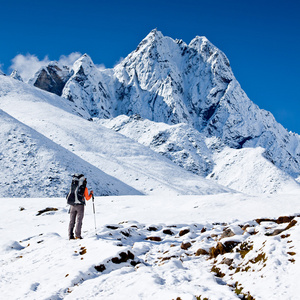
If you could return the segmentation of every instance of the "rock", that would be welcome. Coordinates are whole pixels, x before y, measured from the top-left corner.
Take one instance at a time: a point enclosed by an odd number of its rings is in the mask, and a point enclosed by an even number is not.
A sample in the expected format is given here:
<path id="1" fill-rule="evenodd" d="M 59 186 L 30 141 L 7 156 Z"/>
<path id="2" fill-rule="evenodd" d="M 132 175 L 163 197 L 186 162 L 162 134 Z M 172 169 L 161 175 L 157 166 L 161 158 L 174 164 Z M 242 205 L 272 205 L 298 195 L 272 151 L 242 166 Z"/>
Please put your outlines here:
<path id="1" fill-rule="evenodd" d="M 164 231 L 163 229 L 163 233 L 169 235 L 174 235 L 174 233 L 169 229 L 165 229 Z"/>
<path id="2" fill-rule="evenodd" d="M 234 236 L 236 234 L 229 228 L 225 228 L 222 235 L 221 235 L 220 239 L 221 239 Z"/>
<path id="3" fill-rule="evenodd" d="M 233 259 L 228 258 L 224 258 L 221 263 L 221 264 L 225 264 L 229 266 L 233 263 Z"/>
<path id="4" fill-rule="evenodd" d="M 150 236 L 152 237 L 147 237 L 146 240 L 149 240 L 159 242 L 162 240 L 160 237 L 154 237 Z"/>
<path id="5" fill-rule="evenodd" d="M 69 69 L 65 66 L 62 70 L 55 62 L 51 62 L 48 66 L 42 68 L 36 73 L 34 78 L 29 81 L 29 83 L 34 85 L 34 86 L 46 91 L 56 94 L 60 96 L 62 95 L 62 91 L 66 83 L 69 78 Z"/>
<path id="6" fill-rule="evenodd" d="M 48 208 L 38 211 L 38 212 L 36 216 L 38 216 L 44 213 L 49 212 L 56 211 L 59 209 L 51 207 L 46 207 Z"/>
<path id="7" fill-rule="evenodd" d="M 146 229 L 149 231 L 157 231 L 158 229 L 157 228 L 153 226 L 150 226 Z"/>
<path id="8" fill-rule="evenodd" d="M 182 236 L 190 232 L 190 229 L 184 229 L 179 232 L 179 236 Z"/>
<path id="9" fill-rule="evenodd" d="M 102 272 L 106 270 L 106 268 L 104 264 L 100 264 L 100 265 L 94 267 L 98 272 Z"/>
<path id="10" fill-rule="evenodd" d="M 205 250 L 200 248 L 200 249 L 197 250 L 195 254 L 197 256 L 204 255 L 208 255 L 209 253 Z"/>
<path id="11" fill-rule="evenodd" d="M 133 260 L 134 258 L 134 254 L 129 251 L 125 252 L 122 252 L 118 255 L 121 257 L 115 257 L 111 259 L 112 262 L 116 264 L 119 264 L 125 262 L 129 260 Z"/>
<path id="12" fill-rule="evenodd" d="M 190 242 L 186 242 L 188 243 L 182 243 L 181 245 L 181 249 L 186 250 L 190 248 L 192 246 Z"/>
<path id="13" fill-rule="evenodd" d="M 221 254 L 221 255 L 227 253 L 231 252 L 233 248 L 239 244 L 239 242 L 233 241 L 227 241 L 224 243 L 218 242 L 216 246 L 211 248 L 210 249 L 209 253 L 211 258 L 214 258 Z"/>

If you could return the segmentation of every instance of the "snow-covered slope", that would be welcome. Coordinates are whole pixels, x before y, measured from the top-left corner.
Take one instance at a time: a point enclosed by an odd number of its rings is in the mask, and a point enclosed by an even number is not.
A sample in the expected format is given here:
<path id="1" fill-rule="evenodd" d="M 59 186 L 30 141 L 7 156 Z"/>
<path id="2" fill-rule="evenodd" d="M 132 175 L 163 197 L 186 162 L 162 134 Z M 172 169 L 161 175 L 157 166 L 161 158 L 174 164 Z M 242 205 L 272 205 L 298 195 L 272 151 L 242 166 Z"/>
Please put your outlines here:
<path id="1" fill-rule="evenodd" d="M 163 123 L 153 122 L 136 115 L 130 117 L 122 115 L 115 118 L 106 120 L 101 119 L 96 121 L 103 125 L 137 141 L 166 157 L 187 170 L 214 180 L 220 184 L 231 188 L 235 190 L 249 194 L 272 193 L 287 193 L 299 190 L 300 186 L 292 177 L 278 168 L 264 157 L 265 151 L 263 148 L 255 148 L 233 149 L 221 144 L 217 138 L 207 138 L 201 133 L 185 124 L 170 125 Z"/>
<path id="2" fill-rule="evenodd" d="M 71 72 L 73 74 L 66 84 L 62 92 L 62 96 L 72 102 L 75 106 L 78 114 L 86 118 L 94 117 L 95 116 L 103 118 L 107 118 L 111 116 L 113 112 L 115 103 L 112 101 L 110 93 L 107 91 L 105 82 L 105 74 L 97 69 L 89 56 L 85 54 L 75 62 Z"/>
<path id="3" fill-rule="evenodd" d="M 85 161 L 109 175 L 114 177 L 142 193 L 151 194 L 161 193 L 174 194 L 208 194 L 228 192 L 227 188 L 220 186 L 211 181 L 184 170 L 148 148 L 98 124 L 86 120 L 72 113 L 72 104 L 53 94 L 48 93 L 7 77 L 2 77 L 0 81 L 0 108 L 11 116 L 30 127 L 62 147 L 70 151 Z M 0 142 L 5 144 L 5 139 Z"/>
<path id="4" fill-rule="evenodd" d="M 66 196 L 70 183 L 72 174 L 77 173 L 84 173 L 89 179 L 89 185 L 93 186 L 95 194 L 109 195 L 140 194 L 139 192 L 103 172 L 64 148 L 56 144 L 44 136 L 13 118 L 0 109 L 0 168 L 2 176 L 0 183 L 0 193 L 1 197 L 42 197 L 46 195 L 50 197 Z"/>
<path id="5" fill-rule="evenodd" d="M 205 143 L 205 137 L 198 131 L 186 124 L 182 123 L 175 125 L 169 125 L 164 123 L 154 122 L 146 119 L 142 119 L 139 115 L 133 115 L 129 117 L 125 115 L 122 115 L 112 119 L 99 119 L 95 121 L 124 135 L 148 147 L 166 157 L 178 165 L 189 171 L 205 177 L 212 169 L 213 165 L 212 153 L 207 147 Z"/>
<path id="6" fill-rule="evenodd" d="M 262 147 L 267 150 L 265 156 L 277 166 L 294 177 L 300 176 L 300 139 L 298 135 L 289 132 L 276 122 L 272 114 L 257 107 L 247 96 L 232 73 L 227 56 L 204 37 L 196 37 L 189 44 L 163 36 L 161 32 L 154 30 L 139 44 L 136 50 L 131 53 L 119 64 L 114 69 L 99 71 L 93 64 L 90 58 L 86 55 L 79 59 L 74 66 L 74 74 L 63 90 L 63 97 L 75 102 L 78 108 L 78 113 L 87 118 L 97 116 L 101 118 L 115 117 L 121 114 L 129 115 L 138 114 L 150 120 L 169 124 L 186 123 L 198 130 L 207 137 L 217 136 L 225 144 L 232 148 L 253 147 Z"/>
<path id="7" fill-rule="evenodd" d="M 208 178 L 215 179 L 218 183 L 247 194 L 258 194 L 265 193 L 269 194 L 276 193 L 292 193 L 299 190 L 299 184 L 289 175 L 278 168 L 264 157 L 264 148 L 255 148 L 233 149 L 226 147 L 222 151 L 216 152 L 213 156 L 215 165 L 211 174 L 206 177 Z"/>
<path id="8" fill-rule="evenodd" d="M 95 235 L 93 210 L 91 203 L 87 203 L 83 225 L 83 240 L 71 241 L 67 240 L 68 214 L 64 199 L 0 199 L 2 207 L 0 211 L 0 263 L 1 271 L 0 282 L 1 298 L 6 299 L 84 299 L 127 300 L 174 299 L 191 300 L 202 299 L 219 300 L 248 299 L 264 300 L 269 299 L 297 299 L 299 292 L 298 279 L 300 275 L 300 218 L 278 218 L 282 216 L 292 216 L 300 210 L 299 195 L 262 195 L 255 197 L 229 193 L 224 195 L 200 196 L 142 196 L 100 197 L 95 199 L 97 230 Z M 47 212 L 46 207 L 56 209 Z M 257 218 L 270 218 L 261 221 Z"/>

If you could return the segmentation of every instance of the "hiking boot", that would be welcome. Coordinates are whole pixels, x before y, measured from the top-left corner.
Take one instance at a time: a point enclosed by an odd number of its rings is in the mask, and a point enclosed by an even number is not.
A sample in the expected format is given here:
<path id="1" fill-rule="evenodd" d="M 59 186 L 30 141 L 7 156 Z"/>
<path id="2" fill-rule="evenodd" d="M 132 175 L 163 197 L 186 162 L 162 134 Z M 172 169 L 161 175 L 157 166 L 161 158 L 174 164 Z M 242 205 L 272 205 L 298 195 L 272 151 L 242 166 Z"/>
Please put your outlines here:
<path id="1" fill-rule="evenodd" d="M 69 237 L 69 240 L 75 240 L 75 238 L 76 237 L 73 236 Z"/>
<path id="2" fill-rule="evenodd" d="M 81 236 L 79 237 L 74 238 L 77 240 L 78 239 L 83 239 Z"/>

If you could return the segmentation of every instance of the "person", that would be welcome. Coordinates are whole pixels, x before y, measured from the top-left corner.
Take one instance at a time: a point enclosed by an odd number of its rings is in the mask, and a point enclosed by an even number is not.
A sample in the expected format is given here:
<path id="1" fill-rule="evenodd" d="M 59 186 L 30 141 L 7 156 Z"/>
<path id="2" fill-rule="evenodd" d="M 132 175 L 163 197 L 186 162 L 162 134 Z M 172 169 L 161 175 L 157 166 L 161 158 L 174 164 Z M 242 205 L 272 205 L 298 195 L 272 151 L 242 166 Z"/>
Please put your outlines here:
<path id="1" fill-rule="evenodd" d="M 84 215 L 85 200 L 90 200 L 94 194 L 92 190 L 89 194 L 87 186 L 86 188 L 87 183 L 87 179 L 85 178 L 83 174 L 78 175 L 76 173 L 73 177 L 71 189 L 67 197 L 68 200 L 68 204 L 70 204 L 70 219 L 68 231 L 69 237 L 70 240 L 77 239 L 82 239 L 81 232 L 82 227 L 82 223 Z M 74 233 L 74 226 L 75 228 L 75 236 Z"/>

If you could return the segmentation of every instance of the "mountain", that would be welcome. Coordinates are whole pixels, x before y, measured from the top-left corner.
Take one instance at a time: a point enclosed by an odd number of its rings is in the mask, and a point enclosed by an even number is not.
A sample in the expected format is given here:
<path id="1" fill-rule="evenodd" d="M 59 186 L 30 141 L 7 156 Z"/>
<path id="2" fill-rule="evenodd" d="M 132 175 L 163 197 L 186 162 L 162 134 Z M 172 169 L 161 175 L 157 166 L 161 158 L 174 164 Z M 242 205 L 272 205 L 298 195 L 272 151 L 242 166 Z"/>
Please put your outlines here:
<path id="1" fill-rule="evenodd" d="M 216 181 L 220 184 L 241 192 L 249 194 L 274 193 L 288 193 L 293 192 L 299 188 L 299 184 L 289 175 L 278 168 L 264 157 L 264 149 L 259 147 L 253 148 L 234 149 L 222 144 L 215 138 L 207 138 L 201 133 L 188 125 L 183 123 L 172 125 L 146 120 L 137 115 L 128 116 L 122 115 L 115 118 L 106 120 L 100 119 L 95 121 L 106 127 L 114 130 L 148 147 L 166 157 L 178 165 L 189 171 Z"/>
<path id="2" fill-rule="evenodd" d="M 57 62 L 50 62 L 47 66 L 43 67 L 39 70 L 36 73 L 33 78 L 29 80 L 29 84 L 31 84 L 43 90 L 45 90 L 58 95 L 60 96 L 65 85 L 70 76 L 70 72 L 68 67 L 65 66 L 61 68 L 59 67 Z"/>
<path id="3" fill-rule="evenodd" d="M 210 178 L 223 185 L 233 189 L 250 195 L 266 193 L 268 194 L 279 193 L 284 194 L 293 193 L 299 189 L 299 184 L 289 175 L 278 168 L 268 160 L 264 156 L 265 149 L 259 147 L 255 148 L 250 148 L 234 149 L 227 147 L 213 154 L 214 167 L 212 171 L 206 178 Z"/>
<path id="4" fill-rule="evenodd" d="M 74 64 L 73 70 L 74 74 L 68 81 L 63 89 L 62 96 L 75 103 L 77 113 L 88 119 L 93 117 L 106 118 L 112 118 L 122 114 L 130 116 L 136 114 L 152 121 L 173 124 L 185 123 L 201 132 L 205 137 L 216 137 L 223 143 L 231 148 L 238 149 L 248 147 L 261 147 L 265 149 L 264 156 L 282 170 L 295 178 L 300 175 L 300 140 L 299 135 L 289 132 L 278 123 L 270 112 L 261 109 L 249 99 L 234 76 L 227 58 L 224 53 L 212 44 L 204 37 L 197 37 L 187 44 L 180 40 L 176 40 L 163 36 L 161 32 L 154 30 L 138 45 L 136 50 L 131 53 L 113 69 L 98 70 L 89 56 L 85 55 Z"/>
<path id="5" fill-rule="evenodd" d="M 105 82 L 107 79 L 105 73 L 98 70 L 88 55 L 85 54 L 75 62 L 72 69 L 72 75 L 63 89 L 62 96 L 72 102 L 76 107 L 78 115 L 88 118 L 96 117 L 105 118 L 112 117 L 115 103 L 114 102 L 111 95 L 112 91 L 109 92 Z M 110 81 L 109 77 L 108 81 Z"/>
<path id="6" fill-rule="evenodd" d="M 77 156 L 142 193 L 149 193 L 168 190 L 172 193 L 187 193 L 187 186 L 190 193 L 212 193 L 229 190 L 219 186 L 213 187 L 214 180 L 238 191 L 249 193 L 263 193 L 285 192 L 299 185 L 293 180 L 300 176 L 300 140 L 299 135 L 289 132 L 280 125 L 269 112 L 262 110 L 249 99 L 235 78 L 226 55 L 213 45 L 204 37 L 197 37 L 188 44 L 182 41 L 163 36 L 161 32 L 153 29 L 131 54 L 112 69 L 99 69 L 87 54 L 79 58 L 70 69 L 53 62 L 39 70 L 30 82 L 34 87 L 21 83 L 17 86 L 17 81 L 9 82 L 2 76 L 2 92 L 0 106 L 6 113 L 35 130 L 60 146 L 72 151 Z M 258 176 L 264 169 L 268 170 L 265 177 Z M 103 126 L 118 131 L 117 135 Z M 130 150 L 124 152 L 122 144 Z M 248 173 L 237 171 L 244 168 Z M 45 93 L 35 87 L 51 92 Z M 87 138 L 93 141 L 92 148 Z M 206 176 L 210 181 L 202 181 Z M 259 182 L 250 178 L 260 178 Z M 189 178 L 184 183 L 182 178 Z M 165 167 L 156 168 L 160 164 Z"/>
<path id="7" fill-rule="evenodd" d="M 17 70 L 13 70 L 10 76 L 10 77 L 20 81 L 23 82 L 23 80 L 21 76 L 18 72 Z"/>
<path id="8" fill-rule="evenodd" d="M 205 136 L 195 129 L 191 128 L 189 125 L 182 123 L 174 125 L 169 125 L 165 123 L 155 122 L 142 118 L 138 115 L 127 116 L 125 115 L 121 115 L 112 119 L 93 119 L 97 122 L 106 127 L 114 130 L 146 146 L 166 157 L 181 167 L 189 171 L 204 177 L 211 172 L 214 164 L 212 157 L 212 153 L 208 148 L 205 142 Z"/>
<path id="9" fill-rule="evenodd" d="M 18 121 L 0 109 L 0 122 L 1 126 L 0 139 L 1 140 L 0 149 L 1 156 L 0 161 L 0 171 L 5 175 L 0 184 L 0 192 L 3 197 L 42 197 L 46 195 L 52 197 L 65 196 L 68 192 L 68 187 L 70 184 L 70 175 L 75 173 L 82 172 L 89 178 L 90 183 L 94 188 L 95 193 L 101 195 L 113 195 L 140 194 L 139 192 L 108 175 L 67 150 L 48 139 L 34 130 Z"/>
<path id="10" fill-rule="evenodd" d="M 72 173 L 87 173 L 89 185 L 100 194 L 165 194 L 169 195 L 192 194 L 210 194 L 230 192 L 232 190 L 185 170 L 148 148 L 122 135 L 74 114 L 73 103 L 53 94 L 41 90 L 3 75 L 0 79 L 0 108 L 16 122 L 22 122 L 10 128 L 3 130 L 0 141 L 2 157 L 0 168 L 3 174 L 9 173 L 6 179 L 0 187 L 2 197 L 12 195 L 22 197 L 34 197 L 38 195 L 64 197 L 69 187 Z M 7 116 L 2 123 L 4 127 L 10 122 Z M 9 138 L 9 147 L 9 152 L 6 147 Z M 15 126 L 18 134 L 13 134 Z M 44 187 L 49 183 L 49 189 Z"/>

